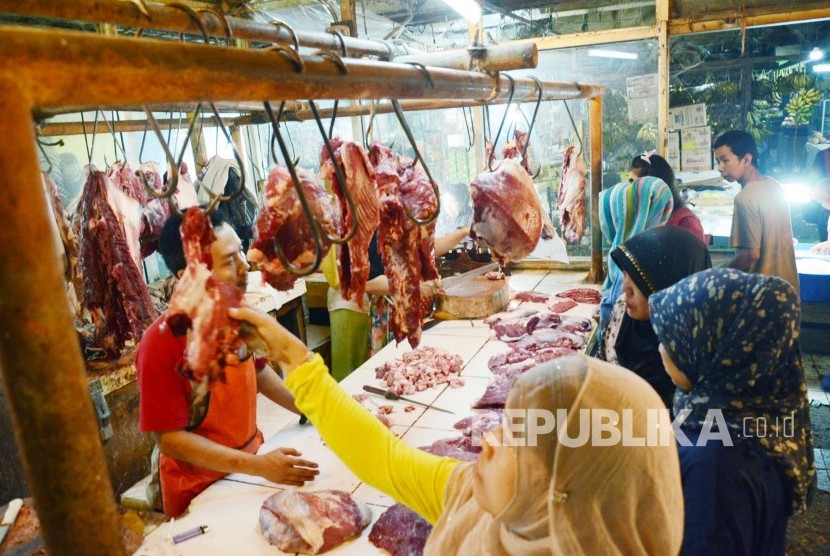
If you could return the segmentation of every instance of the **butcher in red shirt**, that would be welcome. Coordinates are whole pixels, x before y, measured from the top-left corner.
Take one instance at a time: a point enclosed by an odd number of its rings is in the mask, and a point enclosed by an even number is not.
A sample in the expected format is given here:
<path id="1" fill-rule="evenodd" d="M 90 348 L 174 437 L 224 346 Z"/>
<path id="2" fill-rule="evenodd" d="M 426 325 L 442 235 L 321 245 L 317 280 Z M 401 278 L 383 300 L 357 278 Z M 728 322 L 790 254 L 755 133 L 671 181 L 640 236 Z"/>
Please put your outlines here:
<path id="1" fill-rule="evenodd" d="M 140 399 L 140 429 L 154 434 L 158 450 L 158 471 L 163 511 L 174 518 L 184 512 L 194 497 L 226 474 L 236 472 L 259 476 L 276 483 L 300 486 L 318 475 L 316 463 L 300 458 L 301 454 L 293 448 L 281 448 L 262 454 L 256 454 L 264 439 L 256 424 L 256 407 L 258 391 L 274 402 L 297 413 L 292 394 L 285 387 L 276 372 L 263 361 L 241 352 L 239 365 L 225 367 L 226 381 L 212 381 L 205 387 L 185 377 L 180 371 L 187 340 L 185 336 L 176 337 L 164 323 L 165 313 L 147 329 L 138 347 L 136 361 Z M 216 239 L 210 246 L 213 263 L 212 272 L 218 279 L 245 289 L 249 266 L 244 255 L 239 237 L 217 212 L 213 211 L 210 216 Z M 159 237 L 159 250 L 168 268 L 175 274 L 181 274 L 186 266 L 180 233 L 181 217 L 173 215 L 166 222 Z"/>

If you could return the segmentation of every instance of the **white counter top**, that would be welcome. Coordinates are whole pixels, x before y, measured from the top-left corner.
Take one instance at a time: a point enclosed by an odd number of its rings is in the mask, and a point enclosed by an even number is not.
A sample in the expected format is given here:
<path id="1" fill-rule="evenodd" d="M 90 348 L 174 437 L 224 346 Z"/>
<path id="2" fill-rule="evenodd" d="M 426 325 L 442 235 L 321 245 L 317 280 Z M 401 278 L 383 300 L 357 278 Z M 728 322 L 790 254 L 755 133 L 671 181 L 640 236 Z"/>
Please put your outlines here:
<path id="1" fill-rule="evenodd" d="M 166 524 L 150 533 L 138 555 L 204 555 L 208 554 L 271 555 L 285 554 L 266 541 L 259 531 L 258 518 L 261 505 L 266 498 L 284 488 L 259 477 L 231 474 L 216 483 L 194 499 L 188 512 L 170 526 Z M 460 388 L 450 388 L 445 384 L 408 396 L 419 401 L 455 411 L 455 415 L 418 407 L 409 413 L 402 411 L 409 403 L 377 399 L 380 405 L 391 404 L 395 410 L 388 416 L 393 424 L 392 431 L 414 447 L 429 445 L 436 440 L 461 435 L 452 425 L 472 413 L 469 405 L 482 395 L 492 375 L 487 367 L 489 356 L 509 348 L 505 343 L 491 339 L 489 329 L 481 320 L 443 321 L 423 333 L 421 345 L 440 347 L 463 358 L 462 374 L 466 384 Z M 357 499 L 369 504 L 373 512 L 373 520 L 360 537 L 332 550 L 326 554 L 362 556 L 387 553 L 369 543 L 368 536 L 374 522 L 394 502 L 390 497 L 363 483 L 330 451 L 311 424 L 300 426 L 296 416 L 260 397 L 258 423 L 268 439 L 260 451 L 268 451 L 281 446 L 291 446 L 302 452 L 303 456 L 319 463 L 321 473 L 314 482 L 299 488 L 309 491 L 336 489 L 348 491 Z M 599 287 L 583 284 L 584 273 L 529 271 L 511 276 L 511 289 L 518 291 L 533 289 L 546 293 L 555 293 L 574 287 Z M 363 385 L 383 386 L 375 377 L 375 367 L 411 349 L 407 341 L 397 346 L 392 342 L 340 383 L 349 394 L 363 393 Z M 209 526 L 210 532 L 177 545 L 165 539 L 170 529 L 171 536 L 201 525 Z M 566 314 L 590 317 L 597 306 L 580 304 Z"/>

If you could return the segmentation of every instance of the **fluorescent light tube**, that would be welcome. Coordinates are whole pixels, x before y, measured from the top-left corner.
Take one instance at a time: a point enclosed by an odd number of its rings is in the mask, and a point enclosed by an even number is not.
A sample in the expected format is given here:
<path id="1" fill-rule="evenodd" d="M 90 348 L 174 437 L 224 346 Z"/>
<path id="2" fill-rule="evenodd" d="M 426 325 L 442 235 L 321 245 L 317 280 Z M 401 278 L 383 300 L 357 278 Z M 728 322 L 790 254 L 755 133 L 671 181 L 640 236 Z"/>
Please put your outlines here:
<path id="1" fill-rule="evenodd" d="M 816 73 L 830 72 L 830 64 L 826 63 L 822 64 L 818 64 L 814 65 L 812 69 Z"/>
<path id="2" fill-rule="evenodd" d="M 639 58 L 637 53 L 606 49 L 592 49 L 594 48 L 588 50 L 588 56 L 598 57 L 635 60 Z"/>
<path id="3" fill-rule="evenodd" d="M 475 0 L 444 0 L 445 3 L 463 17 L 470 23 L 478 23 L 481 18 L 481 8 Z"/>

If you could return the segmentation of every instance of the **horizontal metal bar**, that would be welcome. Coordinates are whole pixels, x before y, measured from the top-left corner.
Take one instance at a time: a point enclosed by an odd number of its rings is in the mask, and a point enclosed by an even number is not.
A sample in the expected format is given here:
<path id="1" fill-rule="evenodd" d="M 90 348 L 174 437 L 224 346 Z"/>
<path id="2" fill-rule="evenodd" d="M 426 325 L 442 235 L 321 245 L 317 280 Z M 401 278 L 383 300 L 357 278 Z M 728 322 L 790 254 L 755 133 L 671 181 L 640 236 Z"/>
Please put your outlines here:
<path id="1" fill-rule="evenodd" d="M 233 102 L 237 101 L 297 99 L 368 99 L 383 98 L 484 100 L 509 96 L 509 81 L 506 76 L 492 77 L 483 73 L 434 68 L 423 69 L 407 64 L 349 59 L 345 62 L 347 73 L 329 59 L 318 55 L 302 56 L 304 71 L 298 72 L 294 60 L 278 52 L 180 43 L 140 38 L 108 37 L 79 32 L 0 26 L 0 73 L 14 77 L 38 108 L 101 106 L 125 106 L 142 104 L 187 103 L 196 100 Z M 543 86 L 543 100 L 586 98 L 602 95 L 603 86 L 547 82 Z M 516 77 L 514 98 L 518 100 L 535 98 L 538 91 L 534 80 Z M 117 78 L 102 78 L 101 67 Z"/>
<path id="2" fill-rule="evenodd" d="M 392 60 L 400 63 L 415 62 L 430 66 L 462 70 L 474 70 L 490 72 L 535 68 L 538 63 L 538 49 L 534 43 L 521 43 L 503 44 L 484 47 L 475 47 L 430 53 L 397 56 Z"/>
<path id="3" fill-rule="evenodd" d="M 201 29 L 183 10 L 157 3 L 145 2 L 150 17 L 143 14 L 135 3 L 126 1 L 88 0 L 57 1 L 51 0 L 0 0 L 0 13 L 95 23 L 112 23 L 118 25 L 192 34 L 202 37 Z M 235 38 L 261 42 L 290 44 L 293 39 L 286 29 L 269 24 L 230 16 L 225 16 Z M 348 37 L 343 38 L 350 57 L 371 55 L 387 59 L 394 54 L 394 47 L 380 42 Z M 341 43 L 337 37 L 328 33 L 319 33 L 296 30 L 296 34 L 301 46 L 330 50 L 341 52 Z M 201 16 L 209 35 L 225 39 L 227 31 L 221 18 L 206 10 Z"/>

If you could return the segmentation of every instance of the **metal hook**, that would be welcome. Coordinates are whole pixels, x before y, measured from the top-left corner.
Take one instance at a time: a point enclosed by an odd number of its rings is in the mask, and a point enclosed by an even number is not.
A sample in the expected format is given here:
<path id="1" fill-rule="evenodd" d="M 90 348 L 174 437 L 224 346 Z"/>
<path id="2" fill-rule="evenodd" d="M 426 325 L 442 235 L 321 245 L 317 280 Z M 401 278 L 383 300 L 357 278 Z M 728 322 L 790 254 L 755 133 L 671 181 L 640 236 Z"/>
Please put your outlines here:
<path id="1" fill-rule="evenodd" d="M 146 179 L 142 172 L 139 172 L 146 191 L 151 197 L 156 198 L 172 199 L 177 187 L 179 176 L 179 169 L 197 120 L 196 116 L 201 108 L 201 104 L 197 105 L 190 123 L 187 136 L 185 140 L 178 159 L 174 158 L 167 143 L 164 139 L 163 134 L 149 107 L 145 105 L 144 108 L 147 120 L 152 127 L 161 146 L 164 151 L 169 167 L 169 180 L 168 187 L 159 192 L 154 189 Z"/>
<path id="2" fill-rule="evenodd" d="M 464 120 L 465 130 L 468 140 L 468 145 L 465 150 L 468 152 L 474 147 L 475 141 L 475 133 L 473 117 L 472 112 L 472 107 L 466 107 L 462 106 L 462 113 Z M 467 112 L 467 108 L 469 108 L 470 115 L 468 120 Z"/>
<path id="3" fill-rule="evenodd" d="M 205 25 L 199 15 L 194 9 L 187 5 L 179 2 L 174 2 L 166 5 L 173 8 L 178 9 L 186 13 L 190 18 L 199 28 L 203 36 L 205 44 L 209 44 L 209 34 Z M 179 34 L 179 40 L 183 42 L 184 31 Z"/>
<path id="4" fill-rule="evenodd" d="M 417 146 L 416 142 L 403 113 L 400 103 L 397 99 L 390 99 L 395 113 L 413 149 L 415 156 L 413 166 L 420 161 L 421 165 L 429 180 L 436 198 L 436 209 L 434 213 L 427 218 L 423 219 L 416 218 L 410 211 L 406 204 L 402 203 L 404 209 L 409 219 L 420 226 L 426 225 L 437 219 L 440 211 L 440 195 L 437 183 L 432 177 L 427 165 L 422 156 Z"/>
<path id="5" fill-rule="evenodd" d="M 273 130 L 292 180 L 293 185 L 302 207 L 304 214 L 312 232 L 315 246 L 315 252 L 314 259 L 310 266 L 306 268 L 297 267 L 287 260 L 276 240 L 272 240 L 275 253 L 283 266 L 291 273 L 298 276 L 306 276 L 316 271 L 320 264 L 323 254 L 323 248 L 319 226 L 312 214 L 296 171 L 295 165 L 290 162 L 286 146 L 279 129 L 278 123 L 284 109 L 285 101 L 281 103 L 276 117 L 269 102 L 265 101 L 264 106 Z"/>
<path id="6" fill-rule="evenodd" d="M 64 146 L 65 144 L 63 140 L 61 139 L 57 141 L 50 143 L 42 141 L 40 137 L 36 137 L 36 142 L 39 149 L 43 155 L 48 164 L 48 168 L 46 173 L 50 174 L 53 169 L 53 165 L 51 160 L 48 156 L 43 146 Z"/>
<path id="7" fill-rule="evenodd" d="M 337 37 L 340 43 L 341 49 L 341 53 L 339 57 L 331 58 L 339 67 L 344 75 L 348 73 L 348 68 L 342 58 L 348 57 L 348 52 L 344 37 L 339 31 L 334 30 L 330 30 L 329 33 Z M 336 119 L 339 102 L 339 98 L 334 101 L 328 136 L 330 140 L 333 136 L 333 131 Z M 324 55 L 322 50 L 319 54 Z"/>
<path id="8" fill-rule="evenodd" d="M 583 153 L 584 147 L 582 139 L 579 133 L 571 112 L 565 100 L 562 101 L 565 107 L 570 120 L 574 131 L 576 136 L 579 143 L 579 150 L 577 156 L 581 155 Z"/>
<path id="9" fill-rule="evenodd" d="M 224 27 L 226 36 L 227 46 L 232 46 L 233 40 L 233 34 L 232 29 L 227 19 L 224 14 L 212 8 L 202 8 L 196 11 L 201 21 L 201 14 L 208 13 L 219 20 L 220 20 Z"/>
<path id="10" fill-rule="evenodd" d="M 301 73 L 305 71 L 305 66 L 303 61 L 298 52 L 282 45 L 275 44 L 263 49 L 273 51 L 283 55 L 290 60 L 293 64 L 297 73 Z"/>
<path id="11" fill-rule="evenodd" d="M 430 72 L 424 64 L 417 62 L 407 62 L 408 65 L 412 65 L 419 69 L 424 76 L 426 81 L 427 87 L 434 88 L 434 83 L 431 76 Z"/>
<path id="12" fill-rule="evenodd" d="M 537 99 L 533 114 L 528 125 L 527 140 L 522 150 L 521 159 L 525 160 L 529 146 L 532 131 L 537 118 L 543 94 L 543 86 L 540 80 L 534 76 L 529 77 L 536 83 L 538 91 Z M 539 168 L 532 176 L 533 180 L 541 174 L 542 164 L 540 163 Z M 522 114 L 524 118 L 524 113 L 522 113 Z"/>
<path id="13" fill-rule="evenodd" d="M 82 112 L 81 117 L 82 124 L 84 131 L 84 137 L 86 149 L 87 149 L 89 165 L 92 165 L 92 155 L 94 150 L 96 134 L 98 117 L 98 112 L 96 109 L 95 114 L 95 118 L 93 123 L 92 136 L 92 141 L 91 146 L 87 141 L 87 137 L 85 121 Z"/>
<path id="14" fill-rule="evenodd" d="M 118 158 L 118 149 L 120 149 L 123 156 L 123 160 L 126 165 L 127 161 L 127 156 L 123 144 L 119 143 L 119 142 L 113 127 L 109 123 L 101 110 L 101 115 L 104 123 L 112 135 L 113 136 L 115 157 Z"/>
<path id="15" fill-rule="evenodd" d="M 505 74 L 510 83 L 510 87 L 508 101 L 505 107 L 505 111 L 497 132 L 495 140 L 493 142 L 493 146 L 488 159 L 487 167 L 490 172 L 493 172 L 492 163 L 496 148 L 499 139 L 511 105 L 512 103 L 515 90 L 515 81 L 509 74 Z"/>
<path id="16" fill-rule="evenodd" d="M 369 122 L 365 130 L 363 137 L 363 144 L 364 148 L 368 150 L 371 136 L 373 138 L 374 119 L 375 119 L 377 105 L 379 102 L 375 100 L 370 100 L 370 107 Z"/>
<path id="17" fill-rule="evenodd" d="M 279 20 L 275 20 L 270 22 L 272 26 L 273 25 L 279 28 L 285 29 L 288 33 L 293 44 L 293 47 L 296 52 L 299 53 L 299 41 L 297 37 L 295 32 L 291 26 L 284 22 Z"/>
<path id="18" fill-rule="evenodd" d="M 350 240 L 355 234 L 358 228 L 357 208 L 351 195 L 346 185 L 346 180 L 341 166 L 335 157 L 334 150 L 326 133 L 314 101 L 309 99 L 308 101 L 319 130 L 323 138 L 324 144 L 333 166 L 336 179 L 338 186 L 345 196 L 352 216 L 352 225 L 349 231 L 344 238 L 331 237 L 322 229 L 323 233 L 327 240 L 336 244 L 343 244 Z"/>

